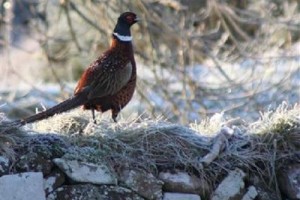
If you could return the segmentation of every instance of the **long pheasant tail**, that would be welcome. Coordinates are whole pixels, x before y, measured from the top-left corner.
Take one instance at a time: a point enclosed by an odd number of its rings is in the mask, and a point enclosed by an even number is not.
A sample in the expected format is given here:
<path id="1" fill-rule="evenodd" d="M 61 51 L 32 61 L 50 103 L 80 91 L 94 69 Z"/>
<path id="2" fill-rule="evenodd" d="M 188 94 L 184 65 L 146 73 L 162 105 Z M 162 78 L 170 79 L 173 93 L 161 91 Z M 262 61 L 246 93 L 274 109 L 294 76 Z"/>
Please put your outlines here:
<path id="1" fill-rule="evenodd" d="M 48 109 L 44 111 L 26 118 L 24 119 L 17 120 L 13 122 L 15 125 L 24 125 L 28 123 L 32 123 L 36 121 L 39 121 L 60 113 L 73 109 L 82 105 L 87 101 L 87 95 L 83 93 L 81 93 L 64 101 L 55 106 Z"/>

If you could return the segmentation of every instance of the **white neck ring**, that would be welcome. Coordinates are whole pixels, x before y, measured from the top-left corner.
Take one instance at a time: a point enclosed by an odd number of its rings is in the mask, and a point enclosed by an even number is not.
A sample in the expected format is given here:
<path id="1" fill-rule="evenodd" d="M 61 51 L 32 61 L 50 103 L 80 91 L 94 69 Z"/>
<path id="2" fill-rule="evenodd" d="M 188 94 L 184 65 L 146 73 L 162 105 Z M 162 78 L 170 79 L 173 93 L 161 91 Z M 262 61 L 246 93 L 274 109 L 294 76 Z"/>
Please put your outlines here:
<path id="1" fill-rule="evenodd" d="M 115 32 L 112 34 L 117 37 L 120 41 L 129 42 L 127 41 L 132 41 L 132 36 L 127 36 L 121 35 Z"/>

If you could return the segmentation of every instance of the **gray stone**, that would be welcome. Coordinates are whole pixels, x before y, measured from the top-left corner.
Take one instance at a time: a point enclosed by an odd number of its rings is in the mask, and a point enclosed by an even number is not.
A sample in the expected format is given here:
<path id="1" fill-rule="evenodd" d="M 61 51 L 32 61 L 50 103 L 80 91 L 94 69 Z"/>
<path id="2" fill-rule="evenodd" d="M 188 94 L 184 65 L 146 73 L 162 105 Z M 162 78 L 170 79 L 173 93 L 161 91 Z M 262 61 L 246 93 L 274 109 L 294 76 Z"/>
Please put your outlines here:
<path id="1" fill-rule="evenodd" d="M 170 193 L 166 192 L 165 194 L 164 192 L 163 200 L 201 200 L 200 196 L 195 194 L 191 194 L 177 193 Z"/>
<path id="2" fill-rule="evenodd" d="M 9 170 L 9 163 L 10 163 L 8 158 L 4 157 L 5 156 L 0 156 L 0 176 L 7 174 L 8 174 Z"/>
<path id="3" fill-rule="evenodd" d="M 286 169 L 282 169 L 279 174 L 278 179 L 280 189 L 288 198 L 293 199 L 300 199 L 300 164 L 289 165 Z"/>
<path id="4" fill-rule="evenodd" d="M 209 187 L 207 182 L 203 179 L 201 179 L 193 175 L 189 175 L 188 173 L 184 172 L 171 173 L 167 172 L 161 172 L 160 174 L 159 172 L 159 177 L 164 183 L 163 189 L 168 192 L 187 193 L 195 194 L 199 194 L 204 196 L 208 194 Z"/>
<path id="5" fill-rule="evenodd" d="M 76 182 L 80 182 L 98 184 L 115 184 L 117 183 L 117 179 L 110 169 L 106 165 L 102 164 L 98 164 L 98 165 L 91 163 L 87 163 L 74 160 L 67 160 L 59 158 L 57 158 L 52 161 L 70 178 L 70 179 Z"/>
<path id="6" fill-rule="evenodd" d="M 245 176 L 245 174 L 242 170 L 238 169 L 234 169 L 236 170 L 231 171 L 226 178 L 222 181 L 214 192 L 212 198 L 212 200 L 226 200 L 241 199 L 245 185 L 244 181 L 243 180 Z"/>
<path id="7" fill-rule="evenodd" d="M 47 200 L 143 200 L 143 198 L 139 196 L 132 191 L 128 189 L 123 187 L 115 186 L 100 185 L 100 186 L 89 184 L 79 184 L 75 185 L 66 185 L 62 187 L 59 188 L 55 191 L 49 195 L 48 194 Z"/>
<path id="8" fill-rule="evenodd" d="M 57 188 L 61 186 L 65 181 L 65 176 L 62 172 L 57 170 L 57 171 L 52 172 L 51 174 L 44 179 L 44 189 L 47 195 L 53 191 Z"/>
<path id="9" fill-rule="evenodd" d="M 248 186 L 248 189 L 246 193 L 242 198 L 242 200 L 253 200 L 257 197 L 258 193 L 255 187 L 254 186 L 250 186 L 249 188 Z"/>
<path id="10" fill-rule="evenodd" d="M 43 185 L 43 177 L 42 173 L 38 172 L 26 172 L 28 173 L 23 173 L 11 175 L 5 175 L 1 177 L 0 178 L 0 200 L 42 200 L 46 199 L 44 190 Z"/>
<path id="11" fill-rule="evenodd" d="M 126 186 L 127 187 L 134 191 L 141 196 L 147 199 L 161 199 L 162 197 L 162 188 L 163 182 L 155 178 L 152 174 L 144 172 L 145 171 L 139 170 L 123 170 L 121 173 L 120 177 L 120 181 L 122 181 Z"/>

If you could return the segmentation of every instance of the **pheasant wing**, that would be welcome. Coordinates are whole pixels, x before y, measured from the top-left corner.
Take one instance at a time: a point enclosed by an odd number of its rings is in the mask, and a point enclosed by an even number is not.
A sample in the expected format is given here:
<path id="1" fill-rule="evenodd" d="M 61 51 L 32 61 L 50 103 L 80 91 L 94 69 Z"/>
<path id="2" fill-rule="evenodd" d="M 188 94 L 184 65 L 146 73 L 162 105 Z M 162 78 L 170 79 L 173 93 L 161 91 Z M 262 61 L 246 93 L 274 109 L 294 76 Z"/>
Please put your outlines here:
<path id="1" fill-rule="evenodd" d="M 121 90 L 121 88 L 125 86 L 128 82 L 129 81 L 132 74 L 132 66 L 131 62 L 128 62 L 128 63 L 122 66 L 122 65 L 116 68 L 104 66 L 101 71 L 94 79 L 91 83 L 89 87 L 90 91 L 88 95 L 88 99 L 98 98 L 101 97 L 114 94 Z"/>

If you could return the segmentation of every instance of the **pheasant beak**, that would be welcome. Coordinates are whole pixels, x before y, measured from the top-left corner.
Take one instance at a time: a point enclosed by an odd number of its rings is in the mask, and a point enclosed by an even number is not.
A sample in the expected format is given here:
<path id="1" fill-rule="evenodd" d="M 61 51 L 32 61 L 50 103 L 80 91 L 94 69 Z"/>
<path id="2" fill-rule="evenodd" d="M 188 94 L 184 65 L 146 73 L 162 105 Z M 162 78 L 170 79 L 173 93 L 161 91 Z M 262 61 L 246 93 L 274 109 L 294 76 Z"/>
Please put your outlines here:
<path id="1" fill-rule="evenodd" d="M 134 21 L 135 23 L 141 21 L 141 19 L 137 17 L 134 19 Z"/>

